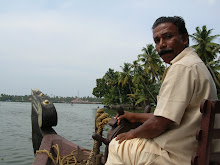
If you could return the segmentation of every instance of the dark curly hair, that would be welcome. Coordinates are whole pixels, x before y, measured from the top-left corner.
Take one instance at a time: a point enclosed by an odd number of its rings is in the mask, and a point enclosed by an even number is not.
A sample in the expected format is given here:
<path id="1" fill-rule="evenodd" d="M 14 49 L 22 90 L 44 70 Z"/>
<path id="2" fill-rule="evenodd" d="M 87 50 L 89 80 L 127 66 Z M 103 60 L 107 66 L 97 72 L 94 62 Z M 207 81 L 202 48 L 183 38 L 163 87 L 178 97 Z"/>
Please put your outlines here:
<path id="1" fill-rule="evenodd" d="M 154 30 L 159 24 L 169 22 L 173 23 L 177 27 L 178 31 L 182 37 L 183 36 L 186 34 L 188 37 L 188 32 L 185 26 L 185 22 L 183 18 L 179 16 L 167 17 L 163 16 L 159 18 L 154 22 L 154 23 L 152 27 L 152 30 Z M 188 44 L 189 42 L 189 36 L 188 38 Z"/>

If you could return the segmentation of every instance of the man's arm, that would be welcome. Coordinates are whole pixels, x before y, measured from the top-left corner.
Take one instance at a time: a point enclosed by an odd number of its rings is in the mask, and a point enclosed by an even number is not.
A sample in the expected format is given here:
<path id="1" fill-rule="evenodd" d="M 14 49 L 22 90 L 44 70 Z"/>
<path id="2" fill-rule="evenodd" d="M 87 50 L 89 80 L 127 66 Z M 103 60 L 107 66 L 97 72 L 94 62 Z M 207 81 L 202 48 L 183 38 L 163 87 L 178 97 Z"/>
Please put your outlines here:
<path id="1" fill-rule="evenodd" d="M 151 114 L 152 116 L 148 119 L 140 126 L 135 129 L 133 129 L 128 132 L 120 134 L 116 137 L 116 140 L 120 141 L 118 142 L 120 143 L 125 140 L 127 140 L 135 138 L 153 138 L 158 136 L 168 129 L 170 125 L 173 121 L 172 121 L 168 119 L 163 117 L 155 116 L 152 114 Z"/>

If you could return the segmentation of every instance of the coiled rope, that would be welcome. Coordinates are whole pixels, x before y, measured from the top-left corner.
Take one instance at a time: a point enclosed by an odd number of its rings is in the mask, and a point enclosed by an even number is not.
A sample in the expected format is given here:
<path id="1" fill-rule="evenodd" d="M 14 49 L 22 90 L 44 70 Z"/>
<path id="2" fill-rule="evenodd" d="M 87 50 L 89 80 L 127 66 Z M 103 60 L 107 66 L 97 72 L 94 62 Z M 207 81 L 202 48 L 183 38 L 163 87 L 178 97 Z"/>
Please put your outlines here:
<path id="1" fill-rule="evenodd" d="M 57 155 L 54 157 L 51 152 L 50 154 L 49 151 L 45 150 L 40 150 L 36 151 L 36 154 L 35 157 L 37 154 L 46 153 L 48 156 L 52 161 L 54 165 L 81 165 L 81 163 L 77 162 L 76 156 L 77 152 L 77 150 L 73 150 L 69 155 L 64 156 L 60 155 L 59 148 L 58 144 L 56 144 L 51 147 L 53 148 L 57 151 Z M 87 160 L 84 160 L 84 164 L 86 161 Z"/>
<path id="2" fill-rule="evenodd" d="M 106 124 L 109 122 L 110 118 L 107 116 L 110 116 L 106 113 L 104 113 L 103 109 L 98 109 L 96 113 L 95 124 L 95 130 L 96 134 L 101 135 L 102 135 L 103 128 L 105 125 Z M 94 151 L 97 151 L 99 149 L 98 142 L 99 141 L 94 140 L 93 150 L 92 150 L 88 159 L 86 165 L 92 165 L 92 157 L 96 156 Z"/>
<path id="3" fill-rule="evenodd" d="M 82 162 L 77 161 L 76 155 L 77 153 L 77 149 L 72 151 L 71 154 L 64 156 L 60 155 L 59 147 L 58 144 L 53 145 L 52 148 L 54 148 L 57 152 L 56 156 L 54 157 L 49 151 L 45 150 L 37 150 L 35 156 L 38 154 L 45 153 L 47 154 L 54 164 L 55 165 L 81 165 L 82 163 L 86 165 L 93 165 L 92 158 L 96 156 L 96 151 L 98 151 L 100 146 L 98 145 L 98 141 L 94 140 L 94 143 L 92 151 L 91 150 L 90 154 L 87 159 Z M 102 132 L 105 125 L 109 122 L 110 118 L 108 117 L 109 115 L 102 110 L 104 109 L 98 109 L 96 113 L 95 124 L 95 133 L 99 135 L 102 135 Z M 86 150 L 85 148 L 83 151 Z"/>

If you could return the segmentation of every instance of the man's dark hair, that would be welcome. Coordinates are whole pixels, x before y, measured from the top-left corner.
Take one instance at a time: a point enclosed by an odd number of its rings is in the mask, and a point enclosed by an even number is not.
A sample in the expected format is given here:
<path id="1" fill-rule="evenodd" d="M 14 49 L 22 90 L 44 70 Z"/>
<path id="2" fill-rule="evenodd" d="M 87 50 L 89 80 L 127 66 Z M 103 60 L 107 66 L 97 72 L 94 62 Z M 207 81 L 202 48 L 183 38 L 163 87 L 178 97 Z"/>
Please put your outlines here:
<path id="1" fill-rule="evenodd" d="M 183 36 L 186 34 L 188 37 L 188 33 L 187 30 L 185 26 L 185 22 L 183 18 L 178 16 L 171 17 L 167 17 L 163 16 L 159 18 L 154 22 L 154 23 L 152 27 L 152 30 L 154 30 L 159 24 L 169 22 L 173 23 L 177 27 L 178 31 L 182 37 Z M 189 44 L 189 40 L 188 38 L 188 42 Z"/>

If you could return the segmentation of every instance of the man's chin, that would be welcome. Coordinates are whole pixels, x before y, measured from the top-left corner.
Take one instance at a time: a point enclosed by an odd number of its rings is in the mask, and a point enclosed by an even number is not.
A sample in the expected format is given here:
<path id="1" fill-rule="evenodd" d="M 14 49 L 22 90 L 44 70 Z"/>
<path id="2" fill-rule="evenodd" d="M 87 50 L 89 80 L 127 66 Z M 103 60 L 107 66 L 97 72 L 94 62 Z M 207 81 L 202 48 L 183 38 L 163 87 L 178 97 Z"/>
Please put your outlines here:
<path id="1" fill-rule="evenodd" d="M 172 54 L 169 53 L 165 53 L 167 54 L 163 54 L 161 57 L 165 63 L 170 64 L 170 60 L 171 61 L 169 57 L 171 56 L 168 56 Z"/>
<path id="2" fill-rule="evenodd" d="M 171 53 L 166 53 L 162 55 L 159 56 L 162 58 L 163 59 L 169 56 L 170 54 Z"/>

